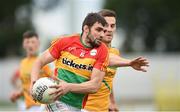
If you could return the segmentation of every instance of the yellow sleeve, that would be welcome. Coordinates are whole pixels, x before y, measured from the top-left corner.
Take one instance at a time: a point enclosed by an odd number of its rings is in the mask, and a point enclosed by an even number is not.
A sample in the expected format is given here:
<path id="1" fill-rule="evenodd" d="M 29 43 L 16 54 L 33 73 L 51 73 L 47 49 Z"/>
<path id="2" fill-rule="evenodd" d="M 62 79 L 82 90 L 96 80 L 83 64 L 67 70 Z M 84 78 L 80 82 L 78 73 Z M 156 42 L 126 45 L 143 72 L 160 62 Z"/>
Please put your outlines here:
<path id="1" fill-rule="evenodd" d="M 49 77 L 52 76 L 52 72 L 53 73 L 49 66 L 47 65 L 42 68 L 43 74 L 45 77 Z"/>
<path id="2" fill-rule="evenodd" d="M 119 50 L 116 48 L 110 48 L 109 54 L 110 53 L 120 56 L 121 55 Z"/>
<path id="3" fill-rule="evenodd" d="M 115 49 L 115 54 L 119 56 L 121 55 L 119 50 L 117 49 Z"/>

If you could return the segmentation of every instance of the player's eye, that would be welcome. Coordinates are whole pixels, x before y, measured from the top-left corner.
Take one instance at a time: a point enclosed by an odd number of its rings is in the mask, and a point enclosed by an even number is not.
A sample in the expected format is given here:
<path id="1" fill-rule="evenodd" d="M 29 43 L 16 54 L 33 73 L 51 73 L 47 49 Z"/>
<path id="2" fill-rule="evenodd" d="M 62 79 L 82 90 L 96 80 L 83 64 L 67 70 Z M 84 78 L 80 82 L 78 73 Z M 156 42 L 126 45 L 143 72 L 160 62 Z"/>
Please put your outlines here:
<path id="1" fill-rule="evenodd" d="M 101 32 L 103 29 L 99 27 L 100 28 L 95 29 L 99 32 Z"/>
<path id="2" fill-rule="evenodd" d="M 104 30 L 104 33 L 108 32 L 106 31 L 108 30 Z"/>
<path id="3" fill-rule="evenodd" d="M 115 24 L 113 24 L 112 23 L 111 28 L 114 28 L 115 26 Z"/>

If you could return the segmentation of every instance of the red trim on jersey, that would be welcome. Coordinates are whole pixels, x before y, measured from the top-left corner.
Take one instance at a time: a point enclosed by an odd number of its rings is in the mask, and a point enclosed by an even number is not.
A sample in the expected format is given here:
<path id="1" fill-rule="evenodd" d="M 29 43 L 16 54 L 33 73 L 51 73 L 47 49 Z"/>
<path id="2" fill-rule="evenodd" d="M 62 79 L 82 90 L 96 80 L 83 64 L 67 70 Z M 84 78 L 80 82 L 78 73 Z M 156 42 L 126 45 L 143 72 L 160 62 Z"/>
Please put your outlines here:
<path id="1" fill-rule="evenodd" d="M 55 68 L 54 71 L 54 76 L 58 76 L 58 68 Z"/>
<path id="2" fill-rule="evenodd" d="M 83 100 L 82 104 L 82 108 L 84 108 L 88 99 L 88 95 L 86 95 Z"/>

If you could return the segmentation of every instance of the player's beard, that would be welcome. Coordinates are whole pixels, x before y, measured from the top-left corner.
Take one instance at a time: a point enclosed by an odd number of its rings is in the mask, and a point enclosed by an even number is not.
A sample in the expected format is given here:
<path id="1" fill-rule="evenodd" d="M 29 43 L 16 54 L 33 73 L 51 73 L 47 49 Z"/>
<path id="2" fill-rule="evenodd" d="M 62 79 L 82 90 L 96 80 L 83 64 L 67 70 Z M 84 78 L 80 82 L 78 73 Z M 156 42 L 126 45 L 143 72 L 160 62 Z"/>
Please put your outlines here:
<path id="1" fill-rule="evenodd" d="M 96 40 L 94 37 L 91 33 L 90 31 L 87 36 L 89 40 L 90 45 L 94 48 L 94 47 L 98 47 L 101 43 L 101 41 L 96 38 Z"/>

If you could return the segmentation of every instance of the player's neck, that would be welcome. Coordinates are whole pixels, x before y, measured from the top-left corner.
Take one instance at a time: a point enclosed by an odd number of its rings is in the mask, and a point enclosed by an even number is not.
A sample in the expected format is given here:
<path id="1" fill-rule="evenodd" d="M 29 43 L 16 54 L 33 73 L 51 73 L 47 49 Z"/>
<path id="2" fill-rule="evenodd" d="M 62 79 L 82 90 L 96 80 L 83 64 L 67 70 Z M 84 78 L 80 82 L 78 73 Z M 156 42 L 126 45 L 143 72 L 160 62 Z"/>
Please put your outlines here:
<path id="1" fill-rule="evenodd" d="M 107 46 L 109 49 L 111 47 L 111 43 L 108 43 Z"/>
<path id="2" fill-rule="evenodd" d="M 37 54 L 27 54 L 27 57 L 30 58 L 37 57 Z"/>
<path id="3" fill-rule="evenodd" d="M 111 43 L 108 43 L 104 42 L 109 49 L 111 47 Z"/>

